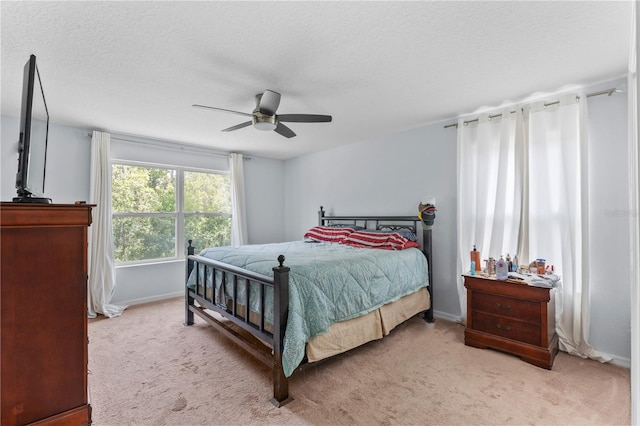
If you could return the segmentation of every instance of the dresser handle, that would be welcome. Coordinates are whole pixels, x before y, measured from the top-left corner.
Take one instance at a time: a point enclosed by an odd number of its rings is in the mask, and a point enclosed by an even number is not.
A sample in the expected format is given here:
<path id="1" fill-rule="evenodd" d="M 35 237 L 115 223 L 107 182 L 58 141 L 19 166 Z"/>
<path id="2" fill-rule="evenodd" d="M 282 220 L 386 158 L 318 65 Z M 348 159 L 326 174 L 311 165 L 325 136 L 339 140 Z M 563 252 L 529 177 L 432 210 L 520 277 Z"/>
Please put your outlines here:
<path id="1" fill-rule="evenodd" d="M 504 309 L 509 310 L 511 309 L 511 305 L 506 305 L 504 308 Z M 496 303 L 496 305 L 498 308 L 502 308 L 502 305 L 500 303 Z"/>
<path id="2" fill-rule="evenodd" d="M 508 326 L 503 329 L 506 331 L 511 331 L 511 327 L 509 326 Z M 500 324 L 496 324 L 496 326 L 498 329 L 502 329 L 501 325 Z"/>

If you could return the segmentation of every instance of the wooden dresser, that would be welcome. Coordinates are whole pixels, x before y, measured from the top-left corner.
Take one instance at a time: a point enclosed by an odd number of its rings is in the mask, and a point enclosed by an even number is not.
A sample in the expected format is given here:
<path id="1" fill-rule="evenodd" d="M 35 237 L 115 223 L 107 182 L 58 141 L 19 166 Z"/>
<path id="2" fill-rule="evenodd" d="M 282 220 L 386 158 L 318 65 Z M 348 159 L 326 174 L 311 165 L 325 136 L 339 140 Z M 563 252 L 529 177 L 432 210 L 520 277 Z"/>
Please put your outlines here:
<path id="1" fill-rule="evenodd" d="M 1 350 L 0 377 L 1 425 L 6 426 L 31 424 L 44 425 L 90 425 L 91 410 L 87 394 L 88 341 L 87 326 L 87 231 L 92 219 L 90 205 L 78 205 L 2 203 L 0 207 L 1 246 L 1 274 L 0 289 L 1 321 L 0 338 Z"/>
<path id="2" fill-rule="evenodd" d="M 555 289 L 536 287 L 512 280 L 502 281 L 492 278 L 464 275 L 464 281 L 467 292 L 467 326 L 465 330 L 465 345 L 481 348 L 492 348 L 520 356 L 525 361 L 543 368 L 551 369 L 558 350 L 558 337 L 555 331 Z"/>

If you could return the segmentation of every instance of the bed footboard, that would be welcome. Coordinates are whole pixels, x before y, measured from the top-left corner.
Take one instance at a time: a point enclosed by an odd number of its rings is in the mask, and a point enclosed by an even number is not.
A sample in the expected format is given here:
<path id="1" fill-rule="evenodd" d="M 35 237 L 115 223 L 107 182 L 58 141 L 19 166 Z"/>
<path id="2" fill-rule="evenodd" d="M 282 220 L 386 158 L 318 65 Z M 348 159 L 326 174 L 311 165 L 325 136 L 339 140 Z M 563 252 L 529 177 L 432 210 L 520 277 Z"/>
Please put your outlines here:
<path id="1" fill-rule="evenodd" d="M 282 364 L 283 342 L 288 315 L 289 297 L 288 291 L 289 279 L 289 268 L 283 265 L 285 258 L 281 255 L 278 259 L 279 265 L 273 268 L 274 278 L 269 277 L 196 255 L 190 239 L 187 251 L 185 297 L 185 325 L 194 325 L 194 314 L 200 317 L 273 370 L 273 404 L 280 407 L 291 401 L 288 391 L 288 379 L 284 374 Z M 273 292 L 273 322 L 270 328 L 266 318 L 265 299 L 268 291 Z M 259 315 L 257 320 L 252 320 L 251 299 L 252 288 L 258 288 Z M 241 282 L 245 282 L 246 300 L 244 306 L 238 302 L 238 288 Z M 225 298 L 224 293 L 227 286 L 231 287 L 231 302 L 220 302 Z M 219 286 L 223 296 L 215 290 Z"/>

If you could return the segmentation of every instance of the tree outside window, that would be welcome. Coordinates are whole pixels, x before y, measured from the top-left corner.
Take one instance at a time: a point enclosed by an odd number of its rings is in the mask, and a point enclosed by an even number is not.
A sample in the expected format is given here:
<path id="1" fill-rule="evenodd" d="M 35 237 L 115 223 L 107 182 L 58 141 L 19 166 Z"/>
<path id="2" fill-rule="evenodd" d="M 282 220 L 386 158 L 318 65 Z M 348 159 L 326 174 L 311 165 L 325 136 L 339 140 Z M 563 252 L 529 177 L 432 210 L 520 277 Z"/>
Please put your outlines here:
<path id="1" fill-rule="evenodd" d="M 183 253 L 188 239 L 192 239 L 195 245 L 200 248 L 230 244 L 231 210 L 230 180 L 229 174 L 186 170 L 178 168 L 128 164 L 112 164 L 112 191 L 113 227 L 116 262 L 133 262 L 177 258 Z"/>
<path id="2" fill-rule="evenodd" d="M 184 233 L 186 240 L 193 240 L 198 249 L 216 246 L 225 246 L 231 244 L 231 189 L 230 178 L 228 174 L 220 174 L 184 171 Z"/>

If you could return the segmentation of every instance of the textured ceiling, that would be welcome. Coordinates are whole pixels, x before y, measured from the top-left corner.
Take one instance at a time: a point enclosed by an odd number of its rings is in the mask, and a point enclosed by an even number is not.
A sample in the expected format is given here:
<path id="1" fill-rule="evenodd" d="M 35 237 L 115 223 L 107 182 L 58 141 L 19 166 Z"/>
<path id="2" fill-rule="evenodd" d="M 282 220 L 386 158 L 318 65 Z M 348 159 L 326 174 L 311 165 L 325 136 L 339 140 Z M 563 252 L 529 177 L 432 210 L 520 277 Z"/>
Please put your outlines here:
<path id="1" fill-rule="evenodd" d="M 471 113 L 484 107 L 519 101 L 534 93 L 555 91 L 572 84 L 584 85 L 623 75 L 627 68 L 631 22 L 631 2 L 514 2 L 400 2 L 88 2 L 1 2 L 1 113 L 18 116 L 23 65 L 31 54 L 36 54 L 52 122 L 199 145 L 281 159 L 382 136 Z M 254 96 L 268 88 L 283 94 L 278 113 L 332 114 L 332 123 L 288 123 L 298 136 L 291 139 L 249 127 L 224 134 L 220 130 L 247 120 L 238 115 L 192 108 L 191 104 L 203 104 L 250 113 L 254 107 Z"/>

